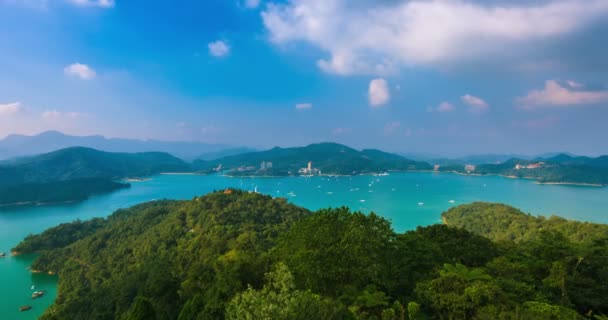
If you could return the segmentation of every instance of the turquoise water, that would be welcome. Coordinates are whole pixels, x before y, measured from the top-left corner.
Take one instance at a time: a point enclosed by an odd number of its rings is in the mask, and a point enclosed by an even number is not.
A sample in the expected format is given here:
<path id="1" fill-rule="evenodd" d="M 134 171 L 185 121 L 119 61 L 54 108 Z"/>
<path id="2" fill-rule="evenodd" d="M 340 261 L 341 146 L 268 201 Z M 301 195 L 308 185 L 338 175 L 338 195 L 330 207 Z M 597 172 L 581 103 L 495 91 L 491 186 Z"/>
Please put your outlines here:
<path id="1" fill-rule="evenodd" d="M 532 181 L 510 179 L 499 177 L 479 177 L 430 173 L 394 173 L 388 176 L 252 178 L 229 178 L 220 176 L 170 175 L 155 176 L 151 180 L 133 183 L 132 188 L 101 196 L 94 197 L 84 202 L 74 204 L 17 208 L 0 208 L 0 252 L 7 252 L 28 234 L 40 232 L 58 224 L 75 220 L 106 216 L 118 209 L 155 199 L 188 199 L 216 190 L 232 187 L 253 190 L 257 187 L 258 192 L 289 198 L 291 202 L 314 210 L 325 207 L 348 206 L 356 210 L 373 211 L 391 220 L 396 231 L 402 231 L 440 222 L 440 213 L 452 206 L 475 201 L 487 201 L 507 203 L 530 213 L 547 215 L 554 214 L 572 219 L 608 223 L 608 188 L 602 188 L 536 184 Z M 9 257 L 0 259 L 0 319 L 35 319 L 51 304 L 56 294 L 56 277 L 40 274 L 32 274 L 26 269 L 34 257 Z M 48 295 L 36 300 L 31 300 L 32 284 L 38 290 L 46 290 Z M 34 309 L 19 313 L 18 307 L 28 304 Z"/>

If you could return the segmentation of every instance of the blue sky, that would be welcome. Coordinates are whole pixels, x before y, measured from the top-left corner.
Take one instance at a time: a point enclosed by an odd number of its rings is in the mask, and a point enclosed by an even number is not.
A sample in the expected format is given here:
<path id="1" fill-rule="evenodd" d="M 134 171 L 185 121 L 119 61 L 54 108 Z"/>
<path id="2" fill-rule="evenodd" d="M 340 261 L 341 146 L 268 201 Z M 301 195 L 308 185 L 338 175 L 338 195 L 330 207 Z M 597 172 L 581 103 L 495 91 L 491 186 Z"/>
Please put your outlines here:
<path id="1" fill-rule="evenodd" d="M 514 0 L 510 1 L 452 0 L 286 0 L 125 1 L 117 0 L 0 0 L 0 137 L 13 133 L 32 134 L 52 129 L 78 135 L 99 134 L 114 137 L 173 140 L 191 140 L 260 147 L 303 145 L 323 141 L 337 141 L 359 148 L 372 147 L 399 152 L 424 152 L 451 156 L 475 153 L 514 153 L 537 154 L 556 150 L 592 155 L 608 153 L 608 0 Z"/>

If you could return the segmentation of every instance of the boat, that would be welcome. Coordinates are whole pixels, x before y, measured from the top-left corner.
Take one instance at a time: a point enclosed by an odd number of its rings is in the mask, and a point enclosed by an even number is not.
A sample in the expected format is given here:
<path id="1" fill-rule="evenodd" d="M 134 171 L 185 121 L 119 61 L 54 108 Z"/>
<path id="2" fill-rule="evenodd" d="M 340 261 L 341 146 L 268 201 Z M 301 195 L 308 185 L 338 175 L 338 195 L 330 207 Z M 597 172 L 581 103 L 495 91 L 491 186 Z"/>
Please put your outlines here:
<path id="1" fill-rule="evenodd" d="M 449 203 L 453 203 L 452 204 L 456 202 L 453 200 L 449 200 Z"/>
<path id="2" fill-rule="evenodd" d="M 6 253 L 4 252 L 0 252 L 0 258 L 2 258 L 6 257 Z"/>
<path id="3" fill-rule="evenodd" d="M 424 202 L 419 202 L 418 205 L 420 206 L 424 206 Z"/>
<path id="4" fill-rule="evenodd" d="M 32 295 L 32 299 L 36 299 L 40 297 L 44 296 L 45 292 L 43 291 L 35 291 Z"/>
<path id="5" fill-rule="evenodd" d="M 24 312 L 22 311 L 27 311 L 33 308 L 31 307 L 33 306 L 25 305 L 23 307 L 22 305 L 19 309 L 19 311 Z"/>

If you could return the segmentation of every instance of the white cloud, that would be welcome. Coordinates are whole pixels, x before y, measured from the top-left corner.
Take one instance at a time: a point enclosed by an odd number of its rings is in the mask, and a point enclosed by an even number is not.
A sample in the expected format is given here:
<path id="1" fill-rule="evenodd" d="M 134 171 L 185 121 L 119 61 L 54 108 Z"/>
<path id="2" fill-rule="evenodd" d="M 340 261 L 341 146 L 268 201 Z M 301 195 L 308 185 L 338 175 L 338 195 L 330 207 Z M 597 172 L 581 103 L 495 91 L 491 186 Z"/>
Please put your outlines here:
<path id="1" fill-rule="evenodd" d="M 521 53 L 527 43 L 536 44 L 540 41 L 579 30 L 593 21 L 604 18 L 608 12 L 608 0 L 549 0 L 536 2 L 505 4 L 484 3 L 461 0 L 359 1 L 355 4 L 348 0 L 290 0 L 286 3 L 270 3 L 262 14 L 264 24 L 272 42 L 279 44 L 302 42 L 311 44 L 328 53 L 330 57 L 318 60 L 318 65 L 323 71 L 339 74 L 360 73 L 382 75 L 401 65 L 446 63 L 479 57 L 486 57 L 493 53 L 500 57 L 501 50 L 508 49 L 511 54 Z"/>
<path id="2" fill-rule="evenodd" d="M 73 76 L 78 77 L 82 79 L 89 80 L 95 78 L 96 74 L 96 72 L 86 64 L 82 64 L 77 62 L 77 63 L 72 64 L 64 68 L 64 73 L 69 76 Z"/>
<path id="3" fill-rule="evenodd" d="M 244 3 L 245 7 L 247 8 L 254 9 L 258 7 L 260 5 L 261 1 L 262 0 L 245 0 Z"/>
<path id="4" fill-rule="evenodd" d="M 442 102 L 436 108 L 432 108 L 431 111 L 442 112 L 440 113 L 450 112 L 454 110 L 456 110 L 455 109 L 454 105 L 448 102 Z"/>
<path id="5" fill-rule="evenodd" d="M 489 109 L 489 105 L 487 102 L 480 98 L 469 94 L 467 94 L 461 97 L 461 101 L 468 106 L 469 106 L 469 111 L 473 113 L 482 113 L 488 110 Z"/>
<path id="6" fill-rule="evenodd" d="M 87 6 L 103 8 L 111 8 L 115 6 L 115 1 L 113 0 L 67 0 L 70 2 L 76 5 L 83 6 Z"/>
<path id="7" fill-rule="evenodd" d="M 525 108 L 531 109 L 538 107 L 563 106 L 568 106 L 585 105 L 606 102 L 608 102 L 608 90 L 594 91 L 586 89 L 582 84 L 572 81 L 568 81 L 561 83 L 555 80 L 546 80 L 544 89 L 530 91 L 526 96 L 517 99 L 518 104 Z"/>
<path id="8" fill-rule="evenodd" d="M 87 116 L 87 114 L 76 112 L 63 112 L 55 110 L 45 110 L 41 115 L 42 118 L 47 119 L 57 119 L 62 118 L 75 119 L 85 117 Z"/>
<path id="9" fill-rule="evenodd" d="M 394 122 L 389 122 L 385 124 L 384 129 L 384 134 L 386 135 L 390 135 L 396 132 L 401 127 L 401 123 L 396 121 L 392 121 Z"/>
<path id="10" fill-rule="evenodd" d="M 296 104 L 295 109 L 298 110 L 302 111 L 304 110 L 308 110 L 312 109 L 313 105 L 310 103 L 298 103 L 300 104 Z"/>
<path id="11" fill-rule="evenodd" d="M 368 90 L 368 94 L 369 104 L 373 107 L 378 107 L 384 105 L 390 101 L 390 96 L 389 87 L 387 81 L 381 78 L 371 80 Z"/>
<path id="12" fill-rule="evenodd" d="M 0 117 L 7 116 L 11 116 L 15 115 L 19 113 L 23 110 L 20 102 L 12 102 L 14 103 L 0 104 Z"/>
<path id="13" fill-rule="evenodd" d="M 230 46 L 224 41 L 218 40 L 208 44 L 209 52 L 212 56 L 217 57 L 223 57 L 229 54 L 230 52 Z"/>

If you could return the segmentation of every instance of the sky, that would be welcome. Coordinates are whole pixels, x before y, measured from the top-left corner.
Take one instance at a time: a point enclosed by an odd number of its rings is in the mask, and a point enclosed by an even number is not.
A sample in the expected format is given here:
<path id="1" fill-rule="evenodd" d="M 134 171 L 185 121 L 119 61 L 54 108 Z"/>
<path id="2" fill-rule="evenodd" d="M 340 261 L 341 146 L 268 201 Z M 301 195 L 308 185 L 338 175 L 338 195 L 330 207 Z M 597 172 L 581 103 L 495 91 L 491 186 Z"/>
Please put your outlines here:
<path id="1" fill-rule="evenodd" d="M 426 153 L 449 156 L 486 153 L 537 154 L 560 151 L 589 155 L 608 154 L 608 0 L 204 0 L 0 0 L 0 138 L 10 134 L 34 134 L 51 129 L 75 135 L 101 134 L 110 137 L 170 140 L 188 140 L 263 148 L 277 146 L 298 146 L 325 141 L 343 143 L 358 148 L 377 148 L 393 152 Z"/>

